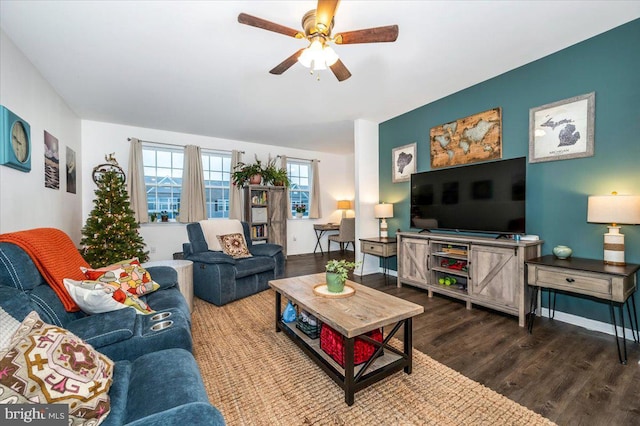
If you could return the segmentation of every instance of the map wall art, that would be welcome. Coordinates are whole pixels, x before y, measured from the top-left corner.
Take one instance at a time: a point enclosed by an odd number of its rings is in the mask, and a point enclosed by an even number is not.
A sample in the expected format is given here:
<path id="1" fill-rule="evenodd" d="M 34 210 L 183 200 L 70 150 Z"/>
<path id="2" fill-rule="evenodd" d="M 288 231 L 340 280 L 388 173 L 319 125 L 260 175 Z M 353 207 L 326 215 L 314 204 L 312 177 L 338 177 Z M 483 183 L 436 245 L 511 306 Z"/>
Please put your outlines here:
<path id="1" fill-rule="evenodd" d="M 497 107 L 468 117 L 434 127 L 430 131 L 431 167 L 433 169 L 503 158 L 502 157 L 501 107 Z"/>
<path id="2" fill-rule="evenodd" d="M 594 126 L 595 104 L 595 92 L 559 101 L 530 109 L 529 163 L 587 157 L 594 155 Z"/>
<path id="3" fill-rule="evenodd" d="M 416 172 L 416 167 L 417 159 L 416 157 L 417 143 L 410 144 L 395 148 L 392 151 L 392 182 L 394 183 L 410 181 L 411 174 Z"/>

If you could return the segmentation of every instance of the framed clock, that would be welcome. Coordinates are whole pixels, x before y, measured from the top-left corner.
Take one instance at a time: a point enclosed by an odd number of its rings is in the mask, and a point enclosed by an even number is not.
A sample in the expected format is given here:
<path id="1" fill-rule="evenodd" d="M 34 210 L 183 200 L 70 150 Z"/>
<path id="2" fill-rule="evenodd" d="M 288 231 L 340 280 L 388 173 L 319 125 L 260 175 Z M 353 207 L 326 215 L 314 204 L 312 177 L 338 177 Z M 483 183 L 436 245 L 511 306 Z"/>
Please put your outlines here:
<path id="1" fill-rule="evenodd" d="M 30 127 L 27 122 L 3 106 L 0 106 L 0 164 L 26 172 L 30 172 L 31 168 L 31 142 Z"/>

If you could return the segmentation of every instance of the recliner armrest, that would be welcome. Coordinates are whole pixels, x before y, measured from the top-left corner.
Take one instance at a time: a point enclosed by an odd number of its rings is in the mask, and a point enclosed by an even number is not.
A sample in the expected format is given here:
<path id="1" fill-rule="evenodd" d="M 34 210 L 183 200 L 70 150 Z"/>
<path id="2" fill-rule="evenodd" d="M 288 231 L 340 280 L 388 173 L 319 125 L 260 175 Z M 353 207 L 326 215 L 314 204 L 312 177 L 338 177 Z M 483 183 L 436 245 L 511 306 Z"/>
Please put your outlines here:
<path id="1" fill-rule="evenodd" d="M 275 244 L 265 243 L 267 244 L 258 244 L 252 245 L 249 249 L 252 255 L 257 256 L 267 256 L 272 257 L 283 251 L 282 250 L 282 246 Z"/>
<path id="2" fill-rule="evenodd" d="M 177 273 L 175 269 L 169 266 L 151 266 L 145 268 L 149 273 L 154 281 L 160 285 L 160 289 L 170 288 L 178 285 L 178 280 Z"/>
<path id="3" fill-rule="evenodd" d="M 208 251 L 206 252 L 202 252 L 189 255 L 186 259 L 194 262 L 198 262 L 206 264 L 228 264 L 235 265 L 236 261 L 230 256 L 222 252 L 214 251 Z"/>
<path id="4" fill-rule="evenodd" d="M 130 339 L 134 334 L 135 321 L 137 316 L 135 309 L 129 307 L 124 309 L 87 316 L 71 322 L 64 327 L 80 338 L 97 349 L 125 340 Z"/>

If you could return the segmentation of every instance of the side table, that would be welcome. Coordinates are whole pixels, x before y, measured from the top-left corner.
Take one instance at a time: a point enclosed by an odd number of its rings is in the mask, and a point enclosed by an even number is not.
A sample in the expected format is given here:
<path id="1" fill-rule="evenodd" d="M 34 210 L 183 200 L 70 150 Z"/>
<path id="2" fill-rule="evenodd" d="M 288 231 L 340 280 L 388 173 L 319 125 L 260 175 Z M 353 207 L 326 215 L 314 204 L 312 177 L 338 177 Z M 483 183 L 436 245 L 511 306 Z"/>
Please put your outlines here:
<path id="1" fill-rule="evenodd" d="M 538 293 L 539 288 L 543 288 L 565 292 L 571 294 L 592 297 L 609 303 L 616 341 L 619 359 L 622 364 L 627 364 L 626 338 L 623 307 L 626 303 L 631 324 L 631 328 L 634 341 L 640 340 L 634 295 L 637 285 L 636 273 L 640 269 L 640 265 L 632 264 L 621 266 L 609 265 L 600 260 L 577 258 L 559 259 L 552 255 L 548 255 L 526 260 L 527 270 L 527 282 L 533 291 L 530 311 L 527 316 L 529 332 L 532 332 L 533 323 L 537 306 L 539 308 Z M 614 306 L 618 306 L 621 322 L 624 357 L 620 349 Z M 631 305 L 634 311 L 632 316 L 628 301 L 631 297 Z"/>
<path id="2" fill-rule="evenodd" d="M 393 257 L 397 255 L 397 238 L 373 237 L 371 238 L 360 238 L 361 246 L 361 252 L 363 253 L 362 268 L 364 268 L 365 255 L 369 254 L 380 257 L 383 262 L 383 272 L 386 278 L 388 278 L 388 272 L 389 258 Z"/>
<path id="3" fill-rule="evenodd" d="M 340 227 L 339 224 L 329 223 L 324 224 L 313 224 L 313 228 L 315 232 L 317 241 L 314 250 L 314 255 L 319 247 L 322 255 L 323 253 L 321 243 L 321 239 L 324 234 L 329 231 L 339 231 Z"/>
<path id="4" fill-rule="evenodd" d="M 147 262 L 142 265 L 143 267 L 162 266 L 166 266 L 171 267 L 176 270 L 178 278 L 178 283 L 180 291 L 185 298 L 188 304 L 191 313 L 193 310 L 193 262 L 189 260 L 161 260 L 157 261 L 153 261 Z"/>

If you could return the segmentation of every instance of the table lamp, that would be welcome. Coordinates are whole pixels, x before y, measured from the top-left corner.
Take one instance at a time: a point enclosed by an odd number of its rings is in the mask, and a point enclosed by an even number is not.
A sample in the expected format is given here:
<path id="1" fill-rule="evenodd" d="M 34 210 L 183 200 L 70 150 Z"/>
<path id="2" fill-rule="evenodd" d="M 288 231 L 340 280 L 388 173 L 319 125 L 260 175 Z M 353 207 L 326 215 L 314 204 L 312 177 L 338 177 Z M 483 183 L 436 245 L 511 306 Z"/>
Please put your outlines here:
<path id="1" fill-rule="evenodd" d="M 393 217 L 393 204 L 386 204 L 382 203 L 374 206 L 374 214 L 375 218 L 382 219 L 380 223 L 380 237 L 384 238 L 388 238 L 388 230 L 387 225 L 386 218 L 390 218 Z"/>
<path id="2" fill-rule="evenodd" d="M 351 202 L 348 200 L 339 200 L 337 203 L 337 209 L 342 210 L 342 218 L 345 218 L 346 216 L 346 211 L 350 209 L 351 205 Z"/>
<path id="3" fill-rule="evenodd" d="M 621 195 L 614 192 L 610 195 L 594 196 L 588 196 L 588 214 L 587 221 L 594 223 L 610 223 L 613 225 L 608 226 L 608 232 L 604 234 L 604 263 L 614 265 L 625 265 L 624 252 L 624 235 L 620 233 L 620 226 L 617 224 L 640 224 L 640 196 Z"/>

